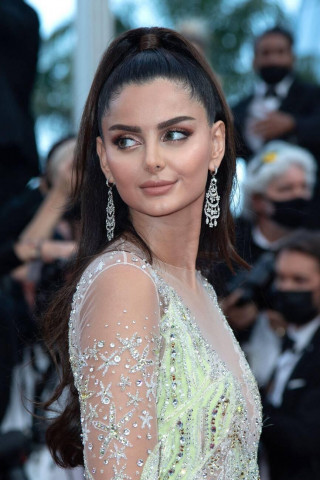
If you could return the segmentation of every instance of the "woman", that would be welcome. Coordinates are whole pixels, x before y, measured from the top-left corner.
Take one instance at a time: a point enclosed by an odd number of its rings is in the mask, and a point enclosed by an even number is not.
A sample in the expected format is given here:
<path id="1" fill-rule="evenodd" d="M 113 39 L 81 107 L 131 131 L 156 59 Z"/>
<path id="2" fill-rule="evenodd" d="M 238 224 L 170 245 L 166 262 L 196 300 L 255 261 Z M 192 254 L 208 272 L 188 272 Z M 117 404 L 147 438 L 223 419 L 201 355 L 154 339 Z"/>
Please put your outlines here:
<path id="1" fill-rule="evenodd" d="M 256 451 L 260 430 L 260 400 L 253 377 L 219 309 L 214 292 L 195 267 L 202 259 L 223 257 L 229 265 L 232 259 L 240 261 L 232 246 L 232 223 L 228 205 L 234 172 L 234 150 L 230 115 L 221 91 L 207 63 L 192 45 L 173 31 L 160 28 L 141 28 L 125 33 L 113 42 L 103 57 L 95 77 L 83 115 L 78 146 L 78 192 L 81 197 L 83 229 L 79 251 L 79 274 L 49 312 L 51 345 L 58 349 L 63 368 L 63 377 L 55 399 L 65 386 L 70 388 L 69 404 L 48 430 L 49 447 L 62 466 L 74 466 L 84 462 L 86 478 L 95 480 L 118 479 L 257 479 Z M 66 342 L 67 323 L 60 324 L 77 282 L 69 323 L 69 345 L 71 374 Z M 82 446 L 80 441 L 80 417 Z"/>

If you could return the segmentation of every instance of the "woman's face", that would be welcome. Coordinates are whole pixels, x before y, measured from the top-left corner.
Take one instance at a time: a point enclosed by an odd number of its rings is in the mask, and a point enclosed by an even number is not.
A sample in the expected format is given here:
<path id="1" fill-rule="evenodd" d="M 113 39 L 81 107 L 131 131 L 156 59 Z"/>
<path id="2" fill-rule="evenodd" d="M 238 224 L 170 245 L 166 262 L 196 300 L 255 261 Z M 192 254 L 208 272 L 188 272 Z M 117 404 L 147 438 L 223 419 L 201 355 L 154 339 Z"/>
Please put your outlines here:
<path id="1" fill-rule="evenodd" d="M 102 169 L 109 182 L 114 183 L 122 199 L 129 207 L 133 220 L 137 213 L 154 217 L 168 216 L 197 204 L 202 208 L 208 171 L 214 171 L 219 166 L 224 154 L 225 142 L 224 122 L 216 122 L 213 126 L 209 126 L 205 109 L 197 100 L 190 97 L 190 93 L 180 85 L 169 80 L 159 78 L 144 84 L 134 84 L 125 86 L 119 95 L 111 102 L 110 107 L 102 122 L 103 138 L 97 137 L 97 149 Z"/>

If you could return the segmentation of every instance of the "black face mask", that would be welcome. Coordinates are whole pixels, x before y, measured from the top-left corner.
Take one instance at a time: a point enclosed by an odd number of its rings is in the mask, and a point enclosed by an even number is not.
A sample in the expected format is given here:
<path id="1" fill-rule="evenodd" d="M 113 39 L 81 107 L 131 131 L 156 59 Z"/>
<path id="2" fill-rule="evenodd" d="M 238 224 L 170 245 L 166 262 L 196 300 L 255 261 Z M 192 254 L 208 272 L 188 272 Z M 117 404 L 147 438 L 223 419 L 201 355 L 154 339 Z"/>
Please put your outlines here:
<path id="1" fill-rule="evenodd" d="M 310 211 L 311 201 L 307 199 L 303 198 L 295 198 L 291 200 L 285 201 L 274 201 L 269 198 L 266 199 L 273 205 L 274 211 L 270 217 L 272 219 L 277 223 L 287 228 L 297 228 L 305 226 L 307 222 Z"/>
<path id="2" fill-rule="evenodd" d="M 269 66 L 261 67 L 258 71 L 259 76 L 263 79 L 262 80 L 268 84 L 273 85 L 278 83 L 287 75 L 291 72 L 291 68 L 286 66 L 279 66 L 273 65 L 275 66 Z"/>
<path id="3" fill-rule="evenodd" d="M 305 325 L 312 320 L 319 314 L 318 309 L 313 305 L 312 291 L 284 291 L 273 288 L 269 298 L 270 308 L 279 312 L 283 315 L 287 322 L 299 326 Z"/>

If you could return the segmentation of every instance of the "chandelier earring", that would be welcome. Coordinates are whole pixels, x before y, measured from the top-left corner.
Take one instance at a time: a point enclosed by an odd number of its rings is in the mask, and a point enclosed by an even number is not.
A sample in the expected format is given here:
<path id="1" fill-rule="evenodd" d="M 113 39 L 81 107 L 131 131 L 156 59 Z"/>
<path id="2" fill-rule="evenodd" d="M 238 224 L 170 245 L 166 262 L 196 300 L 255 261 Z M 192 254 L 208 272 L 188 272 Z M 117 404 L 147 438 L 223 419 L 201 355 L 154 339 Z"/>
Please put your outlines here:
<path id="1" fill-rule="evenodd" d="M 115 207 L 114 205 L 112 189 L 114 184 L 110 185 L 108 180 L 107 178 L 106 183 L 106 184 L 108 188 L 108 197 L 106 211 L 106 225 L 107 237 L 108 241 L 112 240 L 114 236 L 115 224 Z"/>
<path id="2" fill-rule="evenodd" d="M 212 174 L 211 180 L 206 196 L 205 204 L 204 208 L 204 212 L 206 219 L 206 223 L 210 228 L 217 227 L 217 220 L 220 215 L 220 209 L 219 205 L 220 197 L 217 190 L 217 179 L 216 177 L 218 170 L 215 166 L 215 170 Z"/>

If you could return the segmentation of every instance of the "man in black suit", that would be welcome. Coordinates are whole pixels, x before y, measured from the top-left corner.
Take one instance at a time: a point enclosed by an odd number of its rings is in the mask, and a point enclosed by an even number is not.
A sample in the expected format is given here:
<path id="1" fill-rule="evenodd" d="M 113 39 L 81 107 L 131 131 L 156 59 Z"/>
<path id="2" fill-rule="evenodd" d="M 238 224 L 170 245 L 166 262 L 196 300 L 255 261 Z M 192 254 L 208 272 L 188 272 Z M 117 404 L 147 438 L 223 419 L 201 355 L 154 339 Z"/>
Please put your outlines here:
<path id="1" fill-rule="evenodd" d="M 284 244 L 277 256 L 275 267 L 276 276 L 271 302 L 273 310 L 269 312 L 269 320 L 280 315 L 287 321 L 288 328 L 282 342 L 282 351 L 277 360 L 275 369 L 264 396 L 264 411 L 265 423 L 262 435 L 262 442 L 265 448 L 269 463 L 271 480 L 311 480 L 320 478 L 320 310 L 320 233 L 301 231 L 291 236 Z"/>
<path id="2" fill-rule="evenodd" d="M 253 154 L 259 151 L 266 142 L 275 139 L 281 139 L 301 146 L 311 151 L 320 163 L 320 86 L 303 82 L 295 75 L 294 70 L 293 37 L 289 32 L 279 27 L 275 27 L 266 31 L 258 37 L 255 43 L 253 67 L 259 78 L 252 93 L 234 106 L 233 110 L 236 129 L 240 137 L 240 142 L 238 155 L 248 159 Z"/>
<path id="3" fill-rule="evenodd" d="M 39 45 L 39 21 L 36 12 L 22 0 L 0 0 L 0 139 L 0 205 L 22 191 L 31 177 L 37 176 L 39 172 L 33 120 L 30 107 L 31 96 L 36 74 L 37 60 Z"/>

